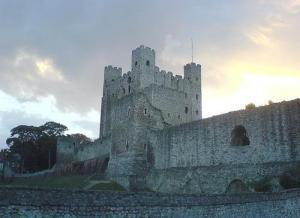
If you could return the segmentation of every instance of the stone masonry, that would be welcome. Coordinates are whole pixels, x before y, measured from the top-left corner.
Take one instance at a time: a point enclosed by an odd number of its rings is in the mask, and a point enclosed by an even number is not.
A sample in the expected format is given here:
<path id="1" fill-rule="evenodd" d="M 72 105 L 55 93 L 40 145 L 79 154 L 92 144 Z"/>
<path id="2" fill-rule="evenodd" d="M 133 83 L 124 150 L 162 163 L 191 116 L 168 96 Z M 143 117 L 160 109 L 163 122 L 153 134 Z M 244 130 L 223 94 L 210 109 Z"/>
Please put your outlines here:
<path id="1" fill-rule="evenodd" d="M 109 66 L 105 67 L 103 93 L 101 109 L 100 138 L 89 145 L 80 145 L 66 137 L 59 140 L 57 152 L 57 168 L 62 167 L 68 164 L 90 160 L 96 158 L 110 158 L 105 174 L 108 178 L 116 181 L 131 190 L 142 190 L 146 188 L 161 192 L 174 193 L 224 193 L 233 180 L 240 180 L 244 182 L 261 179 L 268 176 L 277 178 L 281 173 L 300 161 L 300 100 L 278 103 L 253 109 L 237 111 L 204 119 L 202 115 L 201 64 L 190 63 L 184 66 L 184 77 L 159 69 L 155 64 L 155 51 L 147 47 L 141 46 L 132 51 L 131 71 L 123 74 L 121 68 Z"/>

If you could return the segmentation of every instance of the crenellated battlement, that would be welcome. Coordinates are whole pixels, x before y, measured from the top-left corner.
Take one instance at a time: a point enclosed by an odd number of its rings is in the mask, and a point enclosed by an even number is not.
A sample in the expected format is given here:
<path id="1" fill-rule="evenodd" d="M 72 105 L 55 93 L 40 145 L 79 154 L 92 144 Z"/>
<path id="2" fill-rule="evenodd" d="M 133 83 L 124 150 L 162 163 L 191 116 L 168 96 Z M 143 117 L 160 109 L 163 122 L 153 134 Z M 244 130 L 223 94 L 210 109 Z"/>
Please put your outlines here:
<path id="1" fill-rule="evenodd" d="M 121 79 L 122 73 L 122 68 L 118 67 L 114 67 L 111 65 L 107 66 L 106 66 L 104 70 L 104 79 L 105 83 L 110 83 L 115 81 L 119 79 L 120 77 Z"/>
<path id="2" fill-rule="evenodd" d="M 101 124 L 102 129 L 106 129 L 106 134 L 109 134 L 111 118 L 110 111 L 113 110 L 113 102 L 114 102 L 130 94 L 133 94 L 139 92 L 144 92 L 145 89 L 153 85 L 158 85 L 152 87 L 160 87 L 155 91 L 150 98 L 153 106 L 164 111 L 165 120 L 169 121 L 169 124 L 173 125 L 197 120 L 202 118 L 202 104 L 201 81 L 201 65 L 194 63 L 190 63 L 184 66 L 183 76 L 174 74 L 170 71 L 162 70 L 157 66 L 155 64 L 155 50 L 142 45 L 132 51 L 132 68 L 129 72 L 122 74 L 122 68 L 114 67 L 110 65 L 105 67 L 104 74 L 105 84 L 103 87 L 102 112 Z M 171 119 L 171 115 L 176 116 L 177 117 Z M 159 95 L 155 95 L 159 92 Z"/>

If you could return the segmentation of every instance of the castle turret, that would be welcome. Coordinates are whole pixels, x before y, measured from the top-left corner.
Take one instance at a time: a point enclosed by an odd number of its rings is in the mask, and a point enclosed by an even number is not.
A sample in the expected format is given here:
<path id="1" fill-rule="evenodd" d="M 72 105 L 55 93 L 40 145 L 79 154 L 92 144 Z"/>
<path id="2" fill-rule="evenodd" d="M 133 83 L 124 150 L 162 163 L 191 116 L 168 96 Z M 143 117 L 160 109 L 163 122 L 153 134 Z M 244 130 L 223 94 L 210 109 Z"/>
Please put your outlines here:
<path id="1" fill-rule="evenodd" d="M 110 65 L 105 67 L 104 72 L 104 77 L 103 94 L 101 108 L 101 112 L 100 133 L 100 137 L 102 137 L 106 136 L 110 134 L 111 124 L 111 107 L 113 99 L 117 97 L 119 90 L 120 79 L 122 78 L 122 68 L 113 67 Z"/>
<path id="2" fill-rule="evenodd" d="M 184 78 L 189 81 L 190 81 L 190 93 L 192 97 L 191 105 L 192 109 L 191 113 L 192 117 L 192 120 L 195 120 L 202 119 L 202 95 L 201 76 L 201 66 L 202 65 L 191 62 L 193 63 L 186 64 L 184 67 Z"/>
<path id="3" fill-rule="evenodd" d="M 138 77 L 139 87 L 142 88 L 149 86 L 149 85 L 154 83 L 155 60 L 155 50 L 148 47 L 144 47 L 142 44 L 141 46 L 132 51 L 132 72 L 136 75 L 137 79 Z"/>
<path id="4" fill-rule="evenodd" d="M 194 62 L 187 64 L 184 66 L 184 78 L 192 81 L 197 83 L 201 85 L 201 66 L 200 64 L 192 63 Z"/>
<path id="5" fill-rule="evenodd" d="M 121 78 L 122 74 L 122 68 L 114 67 L 113 68 L 110 64 L 109 66 L 106 66 L 104 70 L 104 83 L 106 83 L 106 85 L 111 84 L 115 81 Z"/>

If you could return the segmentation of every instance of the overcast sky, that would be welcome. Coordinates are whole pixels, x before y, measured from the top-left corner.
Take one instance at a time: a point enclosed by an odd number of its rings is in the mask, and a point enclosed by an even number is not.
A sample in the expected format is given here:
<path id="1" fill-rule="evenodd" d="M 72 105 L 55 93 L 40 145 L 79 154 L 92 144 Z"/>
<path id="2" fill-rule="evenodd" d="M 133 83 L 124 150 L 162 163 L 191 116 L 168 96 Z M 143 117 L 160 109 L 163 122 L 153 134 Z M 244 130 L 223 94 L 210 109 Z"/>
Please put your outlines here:
<path id="1" fill-rule="evenodd" d="M 69 127 L 71 133 L 80 132 L 95 139 L 99 133 L 100 103 L 102 92 L 103 70 L 105 65 L 112 65 L 124 68 L 122 72 L 127 72 L 130 66 L 131 50 L 142 44 L 156 49 L 156 63 L 160 68 L 179 74 L 183 73 L 183 65 L 191 61 L 191 37 L 194 42 L 194 61 L 203 65 L 203 109 L 205 117 L 243 108 L 248 103 L 252 102 L 258 105 L 267 104 L 268 100 L 277 101 L 288 100 L 300 97 L 300 0 L 163 0 L 144 1 L 140 0 L 125 1 L 83 0 L 30 0 L 26 1 L 14 0 L 0 0 L 0 148 L 5 146 L 5 140 L 9 135 L 10 129 L 20 124 L 31 125 L 41 125 L 50 120 L 64 124 Z"/>

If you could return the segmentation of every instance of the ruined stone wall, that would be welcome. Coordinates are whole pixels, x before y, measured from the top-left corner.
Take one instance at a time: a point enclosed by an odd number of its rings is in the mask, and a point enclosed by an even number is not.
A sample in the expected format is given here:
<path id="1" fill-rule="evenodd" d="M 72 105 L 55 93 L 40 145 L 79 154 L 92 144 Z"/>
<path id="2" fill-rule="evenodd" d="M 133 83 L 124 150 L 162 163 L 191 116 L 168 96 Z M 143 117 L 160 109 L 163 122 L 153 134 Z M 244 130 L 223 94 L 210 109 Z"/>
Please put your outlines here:
<path id="1" fill-rule="evenodd" d="M 66 137 L 60 137 L 58 141 L 57 150 L 57 164 L 56 162 L 57 167 L 58 167 L 75 162 L 80 162 L 85 161 L 90 159 L 101 158 L 105 158 L 110 156 L 111 142 L 111 138 L 109 137 L 99 139 L 87 144 L 81 144 L 77 141 L 68 136 L 64 136 Z"/>
<path id="2" fill-rule="evenodd" d="M 237 180 L 245 184 L 248 192 L 255 192 L 253 184 L 264 179 L 269 178 L 270 183 L 270 192 L 276 192 L 283 189 L 280 184 L 280 177 L 281 175 L 296 164 L 292 162 L 270 162 L 272 163 L 256 164 L 241 164 L 223 165 L 213 166 L 191 167 L 183 167 L 164 169 L 152 169 L 147 176 L 147 187 L 154 191 L 166 193 L 207 194 L 217 194 L 226 193 L 231 183 Z"/>
<path id="3" fill-rule="evenodd" d="M 153 137 L 152 143 L 156 169 L 165 169 L 175 167 L 214 166 L 226 164 L 255 164 L 273 162 L 287 162 L 300 160 L 300 100 L 279 103 L 250 110 L 237 111 L 225 114 L 165 129 L 157 133 L 157 138 Z M 250 141 L 250 145 L 240 146 L 235 146 L 231 145 L 231 131 L 238 125 L 243 125 L 246 129 Z"/>
<path id="4" fill-rule="evenodd" d="M 278 184 L 278 179 L 283 172 L 300 161 L 300 100 L 295 100 L 257 108 L 250 110 L 237 111 L 190 123 L 164 129 L 160 131 L 150 132 L 151 138 L 151 153 L 153 165 L 147 177 L 147 187 L 159 192 L 176 193 L 203 193 L 207 194 L 224 193 L 231 181 L 238 179 L 246 183 L 260 180 L 269 177 L 273 178 Z M 232 130 L 238 125 L 245 126 L 250 143 L 249 145 L 231 145 Z"/>
<path id="5" fill-rule="evenodd" d="M 145 157 L 147 146 L 150 140 L 147 131 L 152 130 L 161 129 L 165 127 L 161 111 L 153 107 L 146 96 L 142 93 L 136 93 L 127 96 L 119 100 L 114 106 L 112 113 L 112 133 L 111 156 L 107 172 L 108 176 L 127 188 L 131 187 L 131 178 L 134 177 L 137 179 L 141 178 L 145 178 L 146 171 L 146 162 Z"/>
<path id="6" fill-rule="evenodd" d="M 165 122 L 171 125 L 178 125 L 182 123 L 185 123 L 201 119 L 201 111 L 200 107 L 201 103 L 200 96 L 197 100 L 195 92 L 196 91 L 190 90 L 186 92 L 164 87 L 153 84 L 142 91 L 147 95 L 147 96 L 152 106 L 158 108 L 162 113 Z M 187 83 L 191 84 L 190 82 Z"/>
<path id="7" fill-rule="evenodd" d="M 243 217 L 247 218 L 260 217 L 300 217 L 300 194 L 299 190 L 295 190 L 288 192 L 265 194 L 224 195 L 210 196 L 184 195 L 171 195 L 152 193 L 117 193 L 76 191 L 56 190 L 26 189 L 0 188 L 0 216 L 3 217 Z"/>

